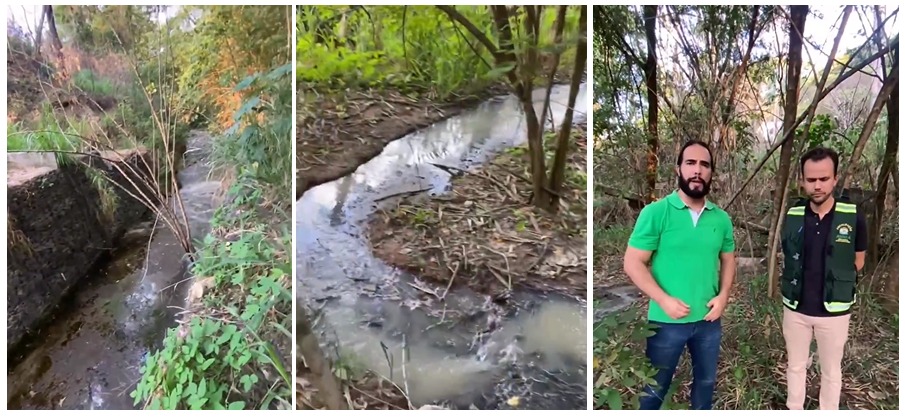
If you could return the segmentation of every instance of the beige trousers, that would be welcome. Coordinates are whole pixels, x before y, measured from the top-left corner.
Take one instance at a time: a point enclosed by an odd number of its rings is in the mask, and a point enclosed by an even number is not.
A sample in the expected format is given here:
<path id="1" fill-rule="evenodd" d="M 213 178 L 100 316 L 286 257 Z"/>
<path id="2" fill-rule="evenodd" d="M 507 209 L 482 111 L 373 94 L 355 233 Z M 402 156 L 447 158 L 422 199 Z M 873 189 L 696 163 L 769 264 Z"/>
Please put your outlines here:
<path id="1" fill-rule="evenodd" d="M 810 364 L 810 348 L 812 336 L 816 336 L 821 381 L 820 385 L 819 406 L 821 410 L 838 410 L 842 385 L 842 362 L 844 347 L 848 337 L 850 314 L 834 317 L 810 317 L 784 308 L 783 329 L 787 353 L 787 407 L 791 410 L 803 410 L 806 394 L 806 380 L 807 370 Z"/>

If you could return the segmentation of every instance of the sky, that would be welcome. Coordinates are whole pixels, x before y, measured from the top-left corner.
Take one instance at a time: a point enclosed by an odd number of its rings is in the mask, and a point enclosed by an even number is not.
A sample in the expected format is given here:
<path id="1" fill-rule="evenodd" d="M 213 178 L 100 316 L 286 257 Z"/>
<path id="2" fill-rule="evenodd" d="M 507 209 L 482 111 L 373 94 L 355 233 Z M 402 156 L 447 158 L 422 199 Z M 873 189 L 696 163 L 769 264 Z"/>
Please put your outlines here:
<path id="1" fill-rule="evenodd" d="M 835 36 L 838 34 L 838 25 L 841 21 L 842 6 L 811 6 L 812 12 L 808 17 L 805 24 L 805 35 L 813 40 L 825 53 L 821 52 L 806 41 L 805 46 L 809 51 L 803 51 L 803 59 L 807 60 L 809 52 L 819 74 L 823 70 L 828 59 L 826 55 L 831 51 Z M 859 47 L 864 41 L 867 35 L 859 35 L 858 31 L 864 27 L 869 34 L 874 21 L 871 16 L 869 21 L 865 19 L 862 26 L 862 20 L 856 10 L 853 10 L 849 17 L 844 33 L 841 39 L 837 56 L 849 49 Z M 891 38 L 900 31 L 900 20 L 897 15 L 887 21 L 887 33 Z M 821 20 L 812 14 L 817 13 L 824 15 Z M 887 6 L 887 14 L 895 8 Z"/>

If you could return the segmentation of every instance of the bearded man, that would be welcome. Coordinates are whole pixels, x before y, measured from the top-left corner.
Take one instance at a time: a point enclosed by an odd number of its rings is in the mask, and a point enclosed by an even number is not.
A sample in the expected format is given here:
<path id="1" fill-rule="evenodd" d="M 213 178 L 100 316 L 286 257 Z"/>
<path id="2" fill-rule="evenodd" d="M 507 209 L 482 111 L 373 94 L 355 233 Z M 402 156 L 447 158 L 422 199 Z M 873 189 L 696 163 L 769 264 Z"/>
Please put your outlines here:
<path id="1" fill-rule="evenodd" d="M 648 320 L 655 333 L 647 339 L 646 354 L 658 372 L 654 378 L 657 385 L 644 387 L 645 396 L 640 401 L 641 409 L 658 409 L 662 406 L 681 356 L 687 346 L 691 357 L 693 380 L 690 400 L 692 409 L 712 409 L 722 332 L 721 317 L 727 305 L 736 267 L 733 225 L 728 214 L 707 199 L 713 175 L 713 158 L 709 146 L 702 141 L 689 141 L 681 148 L 676 163 L 678 190 L 642 209 L 633 229 L 624 258 L 624 270 L 636 286 L 650 298 Z"/>

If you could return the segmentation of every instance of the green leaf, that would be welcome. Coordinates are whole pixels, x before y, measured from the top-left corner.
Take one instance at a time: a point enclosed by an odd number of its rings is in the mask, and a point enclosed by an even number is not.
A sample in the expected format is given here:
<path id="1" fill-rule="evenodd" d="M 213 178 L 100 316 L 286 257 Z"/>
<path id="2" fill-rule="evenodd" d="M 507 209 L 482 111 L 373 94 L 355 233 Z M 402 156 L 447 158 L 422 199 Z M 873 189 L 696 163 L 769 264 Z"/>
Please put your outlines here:
<path id="1" fill-rule="evenodd" d="M 616 410 L 621 410 L 623 407 L 623 402 L 618 391 L 616 390 L 610 390 L 607 396 L 607 401 L 611 409 Z"/>
<path id="2" fill-rule="evenodd" d="M 515 68 L 515 63 L 501 66 L 496 67 L 490 70 L 486 75 L 487 78 L 495 79 L 500 77 L 506 74 Z"/>
<path id="3" fill-rule="evenodd" d="M 243 410 L 245 407 L 245 402 L 243 401 L 238 401 L 230 403 L 228 409 L 231 410 Z"/>
<path id="4" fill-rule="evenodd" d="M 213 358 L 209 358 L 203 362 L 201 366 L 201 370 L 204 371 L 208 369 L 213 363 L 215 359 Z"/>
<path id="5" fill-rule="evenodd" d="M 275 69 L 268 74 L 267 78 L 274 81 L 281 77 L 291 73 L 292 67 L 292 63 L 287 63 Z"/>
<path id="6" fill-rule="evenodd" d="M 272 326 L 285 335 L 291 339 L 292 339 L 292 333 L 281 324 L 276 322 L 270 324 L 272 325 Z"/>
<path id="7" fill-rule="evenodd" d="M 237 92 L 249 87 L 259 76 L 259 74 L 254 74 L 249 76 L 248 76 L 235 86 L 234 91 L 236 91 Z"/>

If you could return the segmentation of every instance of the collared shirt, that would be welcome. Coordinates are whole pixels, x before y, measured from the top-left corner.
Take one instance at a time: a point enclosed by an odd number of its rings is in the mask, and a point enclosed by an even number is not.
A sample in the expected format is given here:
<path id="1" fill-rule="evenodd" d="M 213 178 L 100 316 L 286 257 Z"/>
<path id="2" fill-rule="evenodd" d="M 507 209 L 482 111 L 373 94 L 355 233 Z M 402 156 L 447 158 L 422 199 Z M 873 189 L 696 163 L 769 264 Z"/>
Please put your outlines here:
<path id="1" fill-rule="evenodd" d="M 652 252 L 651 263 L 651 273 L 664 292 L 685 302 L 690 308 L 690 313 L 682 319 L 672 320 L 655 301 L 650 303 L 648 319 L 652 321 L 671 323 L 685 323 L 701 321 L 710 309 L 705 305 L 719 293 L 719 254 L 735 251 L 733 226 L 729 214 L 707 200 L 696 221 L 690 210 L 675 191 L 665 198 L 647 205 L 640 213 L 628 243 L 633 248 Z"/>

